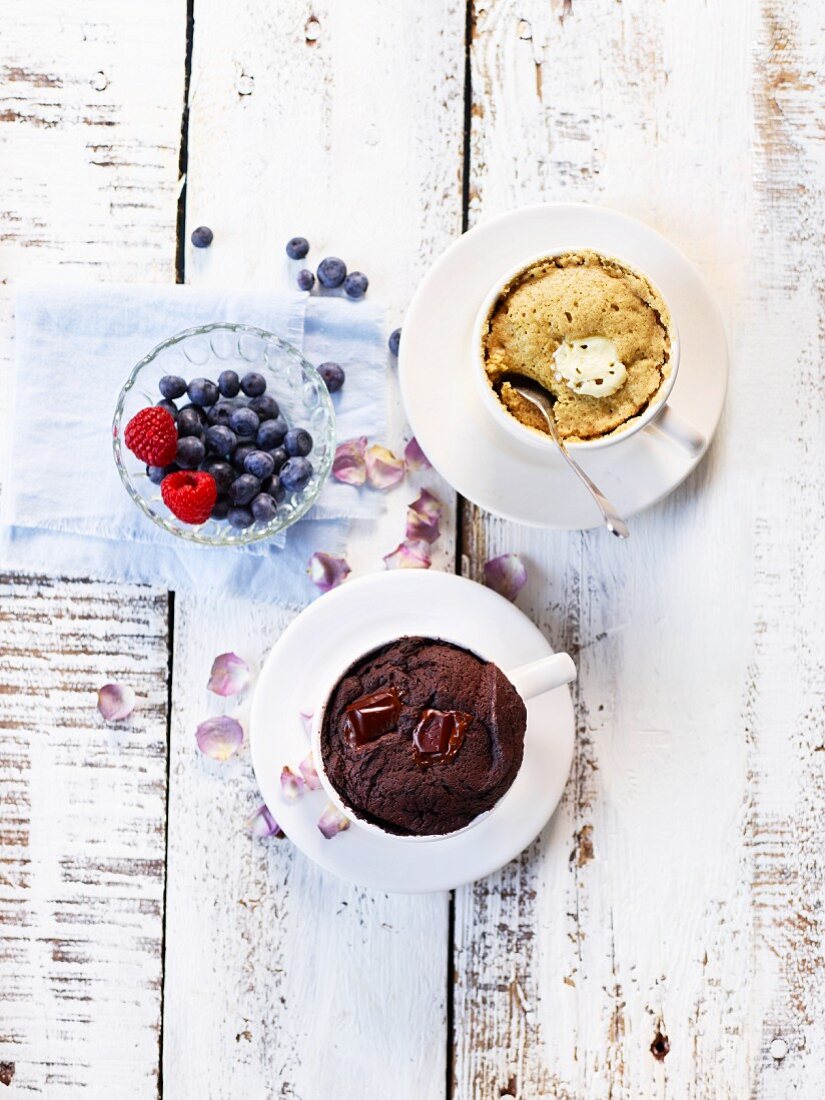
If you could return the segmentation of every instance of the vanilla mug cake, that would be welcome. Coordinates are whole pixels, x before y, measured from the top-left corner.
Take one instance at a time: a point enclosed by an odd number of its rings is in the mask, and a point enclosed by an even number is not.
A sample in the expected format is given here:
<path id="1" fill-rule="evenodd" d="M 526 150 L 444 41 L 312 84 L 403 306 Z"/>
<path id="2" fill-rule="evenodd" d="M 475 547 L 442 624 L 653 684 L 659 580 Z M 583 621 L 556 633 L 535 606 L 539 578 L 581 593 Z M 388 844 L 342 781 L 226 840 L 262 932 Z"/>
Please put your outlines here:
<path id="1" fill-rule="evenodd" d="M 649 422 L 660 410 L 672 388 L 678 364 L 678 342 L 671 314 L 660 292 L 647 277 L 622 261 L 589 249 L 570 250 L 532 260 L 497 286 L 482 307 L 476 327 L 476 352 L 480 353 L 482 386 L 488 407 L 504 426 L 532 441 L 552 446 L 543 417 L 513 388 L 520 380 L 539 385 L 550 397 L 559 435 L 567 446 L 600 446 L 620 440 Z"/>

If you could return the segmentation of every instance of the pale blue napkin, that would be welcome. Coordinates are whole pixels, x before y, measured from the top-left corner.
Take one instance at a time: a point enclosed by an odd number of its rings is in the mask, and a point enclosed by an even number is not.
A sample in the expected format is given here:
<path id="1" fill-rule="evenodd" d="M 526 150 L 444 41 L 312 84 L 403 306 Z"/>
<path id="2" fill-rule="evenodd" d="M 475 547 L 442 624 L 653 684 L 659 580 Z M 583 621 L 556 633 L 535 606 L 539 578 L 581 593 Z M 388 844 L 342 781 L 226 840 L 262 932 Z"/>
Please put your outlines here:
<path id="1" fill-rule="evenodd" d="M 285 540 L 223 550 L 186 545 L 155 526 L 136 508 L 122 486 L 112 459 L 110 427 L 116 396 L 131 367 L 159 341 L 183 329 L 216 320 L 250 323 L 274 332 L 301 349 L 314 364 L 331 359 L 343 364 L 348 381 L 334 399 L 338 440 L 364 435 L 383 442 L 386 428 L 386 363 L 382 311 L 370 303 L 292 293 L 204 290 L 181 286 L 75 286 L 43 285 L 20 288 L 16 296 L 15 367 L 5 429 L 9 447 L 5 467 L 0 555 L 4 567 L 159 585 L 172 589 L 194 588 L 299 606 L 316 592 L 305 577 L 308 559 L 315 550 L 344 553 L 350 518 L 376 516 L 384 506 L 380 495 L 329 481 L 310 516 L 289 530 Z"/>

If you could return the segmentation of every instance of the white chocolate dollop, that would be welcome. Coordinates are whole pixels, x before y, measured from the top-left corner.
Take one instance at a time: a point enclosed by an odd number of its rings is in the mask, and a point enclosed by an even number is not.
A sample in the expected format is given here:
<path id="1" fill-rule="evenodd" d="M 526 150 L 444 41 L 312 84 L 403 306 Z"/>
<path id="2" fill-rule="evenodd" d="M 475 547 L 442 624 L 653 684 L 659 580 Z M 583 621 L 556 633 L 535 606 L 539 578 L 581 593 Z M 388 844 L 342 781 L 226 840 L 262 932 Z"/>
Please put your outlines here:
<path id="1" fill-rule="evenodd" d="M 627 377 L 626 367 L 620 360 L 616 346 L 611 339 L 601 336 L 591 336 L 573 340 L 565 339 L 554 352 L 555 374 L 557 380 L 563 380 L 574 393 L 600 398 L 612 395 L 623 385 Z"/>

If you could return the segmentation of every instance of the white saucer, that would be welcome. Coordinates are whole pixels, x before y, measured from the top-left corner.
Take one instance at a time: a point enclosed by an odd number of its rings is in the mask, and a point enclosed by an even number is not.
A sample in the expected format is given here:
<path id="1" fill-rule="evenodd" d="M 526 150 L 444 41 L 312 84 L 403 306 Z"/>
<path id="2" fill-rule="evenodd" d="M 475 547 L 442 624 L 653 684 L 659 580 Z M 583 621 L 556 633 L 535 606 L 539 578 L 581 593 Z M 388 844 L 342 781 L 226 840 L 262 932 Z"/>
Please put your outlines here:
<path id="1" fill-rule="evenodd" d="M 350 662 L 392 633 L 438 636 L 441 631 L 493 660 L 506 671 L 554 652 L 537 627 L 512 604 L 485 587 L 448 573 L 396 570 L 351 581 L 316 600 L 289 625 L 264 662 L 252 702 L 250 733 L 252 762 L 264 801 L 289 838 L 302 852 L 330 872 L 360 885 L 384 891 L 411 893 L 447 890 L 489 874 L 521 852 L 544 827 L 561 798 L 572 760 L 574 740 L 574 715 L 568 687 L 561 688 L 529 701 L 524 763 L 511 789 L 485 820 L 463 834 L 425 844 L 413 844 L 360 829 L 356 823 L 327 841 L 318 830 L 317 821 L 328 800 L 322 790 L 308 793 L 292 803 L 281 797 L 280 772 L 285 763 L 295 770 L 310 749 L 309 734 L 299 712 L 312 711 L 319 702 L 315 693 Z"/>
<path id="2" fill-rule="evenodd" d="M 560 529 L 585 529 L 601 524 L 598 509 L 560 457 L 542 456 L 501 429 L 483 406 L 473 377 L 472 330 L 478 310 L 494 283 L 526 258 L 570 248 L 590 248 L 618 256 L 647 274 L 660 288 L 675 317 L 681 339 L 681 362 L 669 405 L 704 435 L 706 447 L 692 454 L 650 427 L 611 447 L 575 456 L 624 516 L 632 515 L 662 499 L 682 482 L 700 461 L 717 427 L 724 401 L 728 370 L 727 343 L 719 311 L 701 276 L 676 247 L 647 225 L 608 209 L 580 204 L 550 204 L 519 209 L 482 224 L 460 237 L 435 263 L 416 292 L 404 322 L 399 367 L 401 390 L 407 416 L 418 440 L 433 465 L 464 496 L 490 511 L 523 524 Z"/>

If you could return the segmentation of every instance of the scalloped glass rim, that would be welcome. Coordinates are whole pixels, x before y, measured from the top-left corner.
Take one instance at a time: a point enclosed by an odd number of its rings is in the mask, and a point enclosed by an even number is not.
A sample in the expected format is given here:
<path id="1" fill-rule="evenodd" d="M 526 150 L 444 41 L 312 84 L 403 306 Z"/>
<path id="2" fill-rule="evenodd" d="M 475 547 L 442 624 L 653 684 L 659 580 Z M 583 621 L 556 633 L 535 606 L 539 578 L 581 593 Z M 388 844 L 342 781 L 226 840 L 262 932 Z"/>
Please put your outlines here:
<path id="1" fill-rule="evenodd" d="M 122 482 L 133 501 L 150 520 L 172 535 L 200 545 L 222 547 L 247 545 L 270 538 L 300 520 L 313 506 L 330 472 L 335 453 L 335 413 L 327 388 L 318 372 L 295 347 L 269 331 L 247 324 L 224 322 L 214 322 L 181 331 L 158 344 L 134 366 L 118 396 L 112 424 L 114 459 Z M 318 440 L 316 427 L 313 433 L 322 450 L 310 484 L 297 495 L 301 500 L 289 514 L 279 514 L 268 525 L 255 524 L 248 528 L 237 530 L 225 523 L 211 520 L 198 527 L 186 525 L 171 515 L 161 502 L 164 513 L 156 511 L 152 502 L 140 493 L 127 466 L 121 440 L 123 415 L 128 396 L 137 383 L 142 371 L 164 351 L 187 340 L 221 330 L 233 333 L 250 335 L 273 345 L 302 371 L 306 379 L 316 386 L 320 405 L 325 413 L 325 439 Z M 268 362 L 253 364 L 262 373 L 277 377 L 277 370 Z M 220 530 L 219 536 L 208 532 L 207 527 Z"/>

